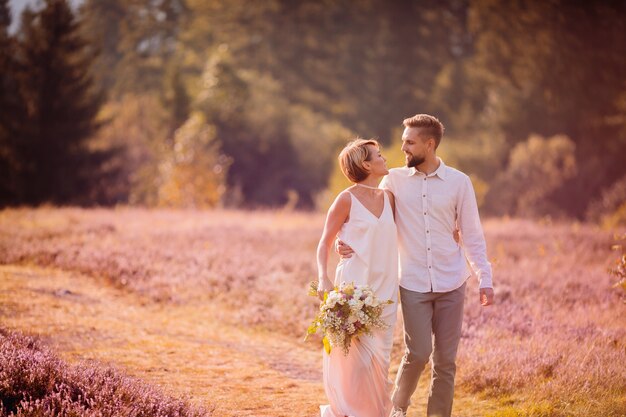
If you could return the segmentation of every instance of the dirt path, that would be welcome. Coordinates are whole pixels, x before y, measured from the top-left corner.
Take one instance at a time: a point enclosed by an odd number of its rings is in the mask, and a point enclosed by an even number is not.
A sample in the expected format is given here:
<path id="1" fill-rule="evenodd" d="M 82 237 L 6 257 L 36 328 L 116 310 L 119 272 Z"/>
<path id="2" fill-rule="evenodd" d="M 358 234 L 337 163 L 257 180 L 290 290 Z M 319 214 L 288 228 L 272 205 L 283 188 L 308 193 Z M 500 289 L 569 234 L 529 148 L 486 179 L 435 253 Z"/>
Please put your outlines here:
<path id="1" fill-rule="evenodd" d="M 245 327 L 225 324 L 219 317 L 225 313 L 209 303 L 176 305 L 148 302 L 135 295 L 110 287 L 92 278 L 72 273 L 35 267 L 0 266 L 0 320 L 3 326 L 44 337 L 64 358 L 72 362 L 82 359 L 94 359 L 122 368 L 126 372 L 157 384 L 174 395 L 187 395 L 193 402 L 215 407 L 215 416 L 297 417 L 318 415 L 317 405 L 325 399 L 321 382 L 321 354 L 315 347 L 287 337 Z M 455 416 L 478 416 L 494 410 L 493 404 L 463 395 L 455 401 Z M 411 411 L 410 416 L 424 415 L 424 403 L 421 399 Z M 422 398 L 425 387 L 419 389 Z"/>

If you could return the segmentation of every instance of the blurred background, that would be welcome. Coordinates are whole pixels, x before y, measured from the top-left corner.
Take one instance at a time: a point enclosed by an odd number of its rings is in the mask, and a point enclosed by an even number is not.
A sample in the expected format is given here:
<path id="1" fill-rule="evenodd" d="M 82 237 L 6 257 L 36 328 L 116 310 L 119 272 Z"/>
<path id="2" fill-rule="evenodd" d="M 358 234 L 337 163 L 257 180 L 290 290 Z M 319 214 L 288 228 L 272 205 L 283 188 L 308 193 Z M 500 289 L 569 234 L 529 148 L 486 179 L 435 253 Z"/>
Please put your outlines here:
<path id="1" fill-rule="evenodd" d="M 278 0 L 257 1 L 173 0 L 0 0 L 0 206 L 74 205 L 89 206 L 129 205 L 197 208 L 218 207 L 284 207 L 322 210 L 345 184 L 335 162 L 338 149 L 355 136 L 379 138 L 392 167 L 402 165 L 400 139 L 402 119 L 420 112 L 437 115 L 447 128 L 439 153 L 445 162 L 470 174 L 485 215 L 567 218 L 598 222 L 608 227 L 626 222 L 626 1 L 547 1 L 431 0 L 416 1 Z"/>
<path id="2" fill-rule="evenodd" d="M 314 256 L 328 204 L 347 183 L 338 169 L 337 153 L 354 136 L 379 138 L 390 167 L 404 165 L 400 144 L 403 118 L 419 113 L 436 114 L 447 128 L 438 153 L 446 163 L 471 175 L 483 216 L 489 257 L 494 269 L 497 306 L 486 309 L 479 306 L 477 280 L 469 280 L 455 396 L 455 417 L 626 417 L 626 316 L 626 1 L 524 0 L 0 0 L 0 416 L 125 415 L 292 417 L 295 403 L 303 415 L 318 415 L 324 396 L 320 362 L 321 340 L 302 343 L 303 334 L 320 305 L 305 293 L 317 273 Z M 428 378 L 422 378 L 409 417 L 426 414 Z M 396 328 L 390 373 L 396 374 L 403 348 L 401 326 Z"/>

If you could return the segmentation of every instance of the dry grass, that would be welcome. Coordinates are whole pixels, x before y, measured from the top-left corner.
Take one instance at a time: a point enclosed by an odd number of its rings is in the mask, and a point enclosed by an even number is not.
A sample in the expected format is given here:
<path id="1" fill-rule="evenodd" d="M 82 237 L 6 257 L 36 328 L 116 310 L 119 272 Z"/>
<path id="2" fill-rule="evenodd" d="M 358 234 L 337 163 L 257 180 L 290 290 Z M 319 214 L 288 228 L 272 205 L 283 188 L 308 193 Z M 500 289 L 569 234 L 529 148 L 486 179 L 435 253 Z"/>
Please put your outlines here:
<path id="1" fill-rule="evenodd" d="M 35 338 L 23 336 L 16 332 L 0 330 L 0 416 L 41 417 L 71 416 L 92 417 L 135 416 L 147 415 L 151 416 L 208 417 L 212 415 L 211 411 L 200 407 L 191 407 L 185 401 L 165 395 L 157 388 L 112 369 L 88 363 L 69 365 L 57 357 L 50 349 L 43 345 Z"/>
<path id="2" fill-rule="evenodd" d="M 207 405 L 216 405 L 216 415 L 250 416 L 315 415 L 316 404 L 323 401 L 320 379 L 318 346 L 301 344 L 300 339 L 316 303 L 304 296 L 307 284 L 314 276 L 314 249 L 324 220 L 320 215 L 279 212 L 203 212 L 181 211 L 45 209 L 0 211 L 0 263 L 5 265 L 0 283 L 0 320 L 9 327 L 43 335 L 68 359 L 94 358 L 124 367 L 127 371 Z M 616 253 L 611 253 L 612 235 L 589 226 L 573 224 L 554 225 L 512 220 L 487 222 L 485 228 L 494 269 L 498 305 L 487 309 L 478 306 L 476 282 L 470 283 L 460 353 L 454 416 L 626 416 L 626 360 L 626 308 L 606 271 Z M 425 394 L 424 377 L 410 415 L 421 415 Z M 397 329 L 393 372 L 401 354 L 401 329 Z"/>
<path id="3" fill-rule="evenodd" d="M 138 302 L 134 296 L 114 288 L 103 286 L 84 276 L 36 268 L 3 267 L 0 273 L 1 291 L 0 302 L 19 314 L 2 318 L 4 325 L 37 334 L 59 351 L 68 360 L 94 360 L 119 367 L 132 374 L 162 387 L 169 393 L 192 398 L 193 402 L 215 409 L 215 416 L 291 416 L 290 405 L 294 400 L 302 403 L 303 415 L 311 415 L 315 407 L 315 399 L 323 396 L 319 383 L 318 356 L 315 352 L 284 337 L 257 330 L 224 325 L 219 321 L 219 307 L 205 303 L 192 303 L 181 305 Z"/>
<path id="4" fill-rule="evenodd" d="M 99 278 L 153 301 L 184 303 L 194 300 L 217 299 L 237 307 L 245 303 L 246 309 L 236 309 L 233 321 L 246 324 L 269 323 L 285 333 L 300 334 L 302 324 L 312 309 L 301 309 L 302 302 L 296 300 L 306 289 L 309 281 L 316 277 L 312 256 L 323 220 L 320 216 L 274 212 L 256 212 L 252 215 L 241 212 L 196 212 L 188 211 L 104 210 L 61 209 L 57 210 L 7 210 L 0 213 L 0 264 L 31 264 L 78 272 Z"/>

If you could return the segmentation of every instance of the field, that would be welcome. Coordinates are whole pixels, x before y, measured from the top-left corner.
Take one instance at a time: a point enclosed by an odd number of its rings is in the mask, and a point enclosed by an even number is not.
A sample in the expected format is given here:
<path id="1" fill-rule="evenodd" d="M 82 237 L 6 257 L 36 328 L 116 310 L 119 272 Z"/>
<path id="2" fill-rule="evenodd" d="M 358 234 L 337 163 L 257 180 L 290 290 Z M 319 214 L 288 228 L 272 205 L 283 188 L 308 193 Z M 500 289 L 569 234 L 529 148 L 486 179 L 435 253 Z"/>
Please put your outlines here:
<path id="1" fill-rule="evenodd" d="M 316 301 L 306 296 L 307 283 L 315 278 L 315 249 L 323 222 L 322 215 L 282 211 L 175 211 L 122 208 L 116 209 L 35 208 L 0 211 L 0 335 L 5 351 L 29 343 L 18 334 L 37 336 L 39 345 L 58 367 L 68 367 L 78 373 L 85 369 L 110 370 L 125 388 L 148 393 L 146 398 L 167 398 L 170 402 L 163 415 L 185 415 L 244 416 L 316 416 L 317 405 L 325 401 L 321 380 L 321 348 L 318 340 L 302 342 L 303 333 L 316 308 Z M 490 259 L 493 263 L 497 305 L 487 308 L 480 307 L 475 279 L 468 286 L 463 336 L 459 353 L 454 417 L 488 416 L 626 416 L 626 303 L 607 270 L 618 256 L 611 250 L 617 231 L 603 231 L 591 225 L 496 219 L 484 222 Z M 424 415 L 427 381 L 425 374 L 414 397 L 410 417 Z M 395 374 L 402 352 L 402 331 L 397 328 L 391 375 Z M 9 364 L 0 362 L 0 390 L 8 377 Z M 11 357 L 3 350 L 0 359 Z"/>

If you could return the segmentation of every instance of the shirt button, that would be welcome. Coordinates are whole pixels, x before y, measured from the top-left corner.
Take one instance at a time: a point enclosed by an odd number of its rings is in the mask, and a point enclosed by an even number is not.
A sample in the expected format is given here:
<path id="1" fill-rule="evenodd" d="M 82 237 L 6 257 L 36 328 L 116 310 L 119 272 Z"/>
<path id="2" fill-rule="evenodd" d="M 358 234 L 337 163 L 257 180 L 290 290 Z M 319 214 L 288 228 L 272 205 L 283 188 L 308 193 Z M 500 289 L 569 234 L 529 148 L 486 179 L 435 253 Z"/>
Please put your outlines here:
<path id="1" fill-rule="evenodd" d="M 425 215 L 428 213 L 424 212 L 424 216 Z"/>
<path id="2" fill-rule="evenodd" d="M 424 180 L 425 181 L 428 179 L 425 177 Z"/>
<path id="3" fill-rule="evenodd" d="M 430 249 L 432 248 L 427 248 L 428 251 L 432 250 Z"/>
<path id="4" fill-rule="evenodd" d="M 426 233 L 429 233 L 429 230 L 427 230 Z"/>
<path id="5" fill-rule="evenodd" d="M 425 193 L 423 196 L 424 197 L 426 197 Z"/>
<path id="6" fill-rule="evenodd" d="M 429 269 L 432 269 L 432 266 L 429 266 Z"/>

